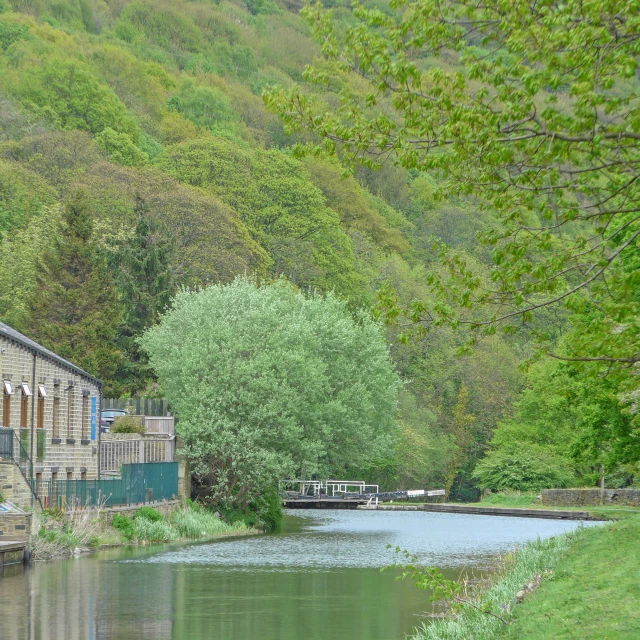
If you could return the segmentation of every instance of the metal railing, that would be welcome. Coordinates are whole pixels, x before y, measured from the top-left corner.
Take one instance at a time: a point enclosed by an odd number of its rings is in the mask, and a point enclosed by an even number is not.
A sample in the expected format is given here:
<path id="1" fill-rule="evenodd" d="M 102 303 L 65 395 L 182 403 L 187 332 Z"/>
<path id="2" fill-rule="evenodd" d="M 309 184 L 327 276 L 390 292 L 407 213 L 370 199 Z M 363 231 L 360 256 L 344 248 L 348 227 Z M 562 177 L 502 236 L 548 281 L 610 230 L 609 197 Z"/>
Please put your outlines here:
<path id="1" fill-rule="evenodd" d="M 0 458 L 11 460 L 17 465 L 30 489 L 34 496 L 37 497 L 37 493 L 35 489 L 34 470 L 33 462 L 29 455 L 29 451 L 30 429 L 21 429 L 17 431 L 8 427 L 0 427 Z"/>
<path id="2" fill-rule="evenodd" d="M 27 428 L 21 428 L 17 431 L 11 428 L 0 427 L 0 458 L 15 460 L 14 451 L 20 460 L 25 460 L 29 458 L 31 433 L 31 429 Z M 46 451 L 46 431 L 43 429 L 36 429 L 36 460 L 40 461 L 44 459 Z"/>
<path id="3" fill-rule="evenodd" d="M 280 482 L 280 492 L 293 491 L 301 495 L 318 496 L 337 496 L 355 494 L 359 495 L 371 493 L 372 494 L 378 493 L 380 486 L 365 483 L 365 481 L 355 480 L 314 480 L 288 479 Z"/>
<path id="4" fill-rule="evenodd" d="M 93 480 L 46 480 L 37 482 L 36 491 L 39 498 L 45 508 L 59 508 L 65 510 L 102 506 L 125 506 L 172 499 L 178 497 L 178 462 L 168 463 L 146 463 L 126 464 L 122 466 L 122 474 L 120 478 Z"/>

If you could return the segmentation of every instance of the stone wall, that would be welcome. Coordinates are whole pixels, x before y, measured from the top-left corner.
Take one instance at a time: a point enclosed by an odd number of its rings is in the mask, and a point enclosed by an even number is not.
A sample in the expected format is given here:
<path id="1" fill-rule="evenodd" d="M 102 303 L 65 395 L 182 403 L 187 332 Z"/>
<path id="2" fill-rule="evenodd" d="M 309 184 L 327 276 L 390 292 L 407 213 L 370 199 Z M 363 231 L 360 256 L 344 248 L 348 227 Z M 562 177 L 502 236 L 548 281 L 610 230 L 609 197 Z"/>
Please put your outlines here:
<path id="1" fill-rule="evenodd" d="M 0 541 L 4 542 L 13 541 L 30 543 L 32 515 L 31 513 L 10 513 L 0 512 Z"/>
<path id="2" fill-rule="evenodd" d="M 590 488 L 586 489 L 546 489 L 542 491 L 541 503 L 546 505 L 555 506 L 597 506 L 601 504 L 601 490 L 596 488 Z M 604 505 L 615 505 L 640 506 L 640 489 L 605 489 L 604 494 Z"/>

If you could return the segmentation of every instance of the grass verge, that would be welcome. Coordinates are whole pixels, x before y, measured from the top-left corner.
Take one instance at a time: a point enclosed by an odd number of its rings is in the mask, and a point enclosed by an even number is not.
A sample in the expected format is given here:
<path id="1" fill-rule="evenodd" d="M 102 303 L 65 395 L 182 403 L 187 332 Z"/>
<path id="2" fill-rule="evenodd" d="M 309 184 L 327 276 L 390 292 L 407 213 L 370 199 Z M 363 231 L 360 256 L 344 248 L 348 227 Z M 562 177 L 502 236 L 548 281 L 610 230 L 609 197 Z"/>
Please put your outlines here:
<path id="1" fill-rule="evenodd" d="M 539 493 L 531 492 L 509 491 L 502 491 L 497 493 L 493 493 L 487 496 L 483 496 L 480 503 L 471 503 L 476 505 L 485 506 L 523 507 L 524 508 L 535 506 L 544 506 L 536 502 Z"/>
<path id="2" fill-rule="evenodd" d="M 498 573 L 493 584 L 473 595 L 475 607 L 466 605 L 452 617 L 436 620 L 418 630 L 415 638 L 423 640 L 636 640 L 640 635 L 640 511 L 620 510 L 614 514 L 608 509 L 607 516 L 619 517 L 618 521 L 595 527 L 582 528 L 572 533 L 529 544 L 506 558 L 502 572 Z M 507 624 L 481 611 L 488 611 L 507 620 Z M 520 604 L 517 596 L 524 588 L 526 593 Z"/>
<path id="3" fill-rule="evenodd" d="M 567 553 L 562 556 L 556 565 L 553 577 L 515 609 L 512 623 L 494 637 L 502 639 L 570 640 L 635 640 L 640 637 L 640 515 L 622 511 L 617 514 L 621 519 L 616 522 L 593 528 L 584 529 L 577 532 Z"/>

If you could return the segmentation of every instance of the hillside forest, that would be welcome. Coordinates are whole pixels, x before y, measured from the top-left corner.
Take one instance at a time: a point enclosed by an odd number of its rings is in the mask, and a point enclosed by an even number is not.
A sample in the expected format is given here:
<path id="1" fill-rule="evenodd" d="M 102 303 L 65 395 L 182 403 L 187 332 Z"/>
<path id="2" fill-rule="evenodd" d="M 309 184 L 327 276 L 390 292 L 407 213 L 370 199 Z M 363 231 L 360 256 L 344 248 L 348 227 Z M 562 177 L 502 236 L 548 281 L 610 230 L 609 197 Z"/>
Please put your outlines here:
<path id="1" fill-rule="evenodd" d="M 0 0 L 0 319 L 104 380 L 106 397 L 161 397 L 165 392 L 139 340 L 189 290 L 231 285 L 246 277 L 261 285 L 281 287 L 283 280 L 312 301 L 326 294 L 338 317 L 346 313 L 379 327 L 399 380 L 393 430 L 385 413 L 385 445 L 377 447 L 375 457 L 349 462 L 337 453 L 324 471 L 356 475 L 387 488 L 446 488 L 452 499 L 473 500 L 485 489 L 537 490 L 545 486 L 592 486 L 604 475 L 607 486 L 620 487 L 640 481 L 640 426 L 637 420 L 637 367 L 608 367 L 606 363 L 547 357 L 546 353 L 566 354 L 591 331 L 598 339 L 600 307 L 585 295 L 580 304 L 548 306 L 513 330 L 476 332 L 474 324 L 453 321 L 453 310 L 468 308 L 468 300 L 441 297 L 446 289 L 462 291 L 452 275 L 455 265 L 484 284 L 491 281 L 497 262 L 495 247 L 478 239 L 493 235 L 501 240 L 502 219 L 474 189 L 442 190 L 443 167 L 389 156 L 376 163 L 356 162 L 349 148 L 301 154 L 336 123 L 317 119 L 312 127 L 299 126 L 288 99 L 301 93 L 343 115 L 345 95 L 355 103 L 370 101 L 368 79 L 361 74 L 338 74 L 311 15 L 301 16 L 299 0 Z M 327 0 L 338 40 L 364 18 L 346 0 Z M 621 269 L 628 274 L 622 298 L 638 304 L 638 245 L 635 239 Z M 424 68 L 457 69 L 461 61 L 450 55 L 443 60 L 424 58 Z M 386 0 L 373 0 L 365 5 L 383 17 L 397 12 Z M 423 321 L 430 305 L 441 311 L 431 323 Z M 315 77 L 304 71 L 314 63 Z"/>

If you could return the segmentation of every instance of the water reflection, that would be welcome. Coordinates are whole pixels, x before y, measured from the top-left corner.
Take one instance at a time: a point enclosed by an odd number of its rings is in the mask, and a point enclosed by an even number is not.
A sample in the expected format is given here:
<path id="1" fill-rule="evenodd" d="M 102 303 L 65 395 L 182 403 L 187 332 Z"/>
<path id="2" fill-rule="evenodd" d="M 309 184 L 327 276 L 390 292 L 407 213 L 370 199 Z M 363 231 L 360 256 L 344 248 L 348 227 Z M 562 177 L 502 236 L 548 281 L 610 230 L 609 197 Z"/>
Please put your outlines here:
<path id="1" fill-rule="evenodd" d="M 447 573 L 454 577 L 465 565 L 486 568 L 492 557 L 527 540 L 575 528 L 577 523 L 570 522 L 406 512 L 311 512 L 289 518 L 287 531 L 277 536 L 252 537 L 189 546 L 122 549 L 73 560 L 34 565 L 31 569 L 7 568 L 0 582 L 0 610 L 2 614 L 2 640 L 171 640 L 248 640 L 254 636 L 263 640 L 400 640 L 420 621 L 414 614 L 429 607 L 427 595 L 377 569 L 394 559 L 386 544 L 400 545 L 419 553 L 426 562 L 450 568 Z"/>

